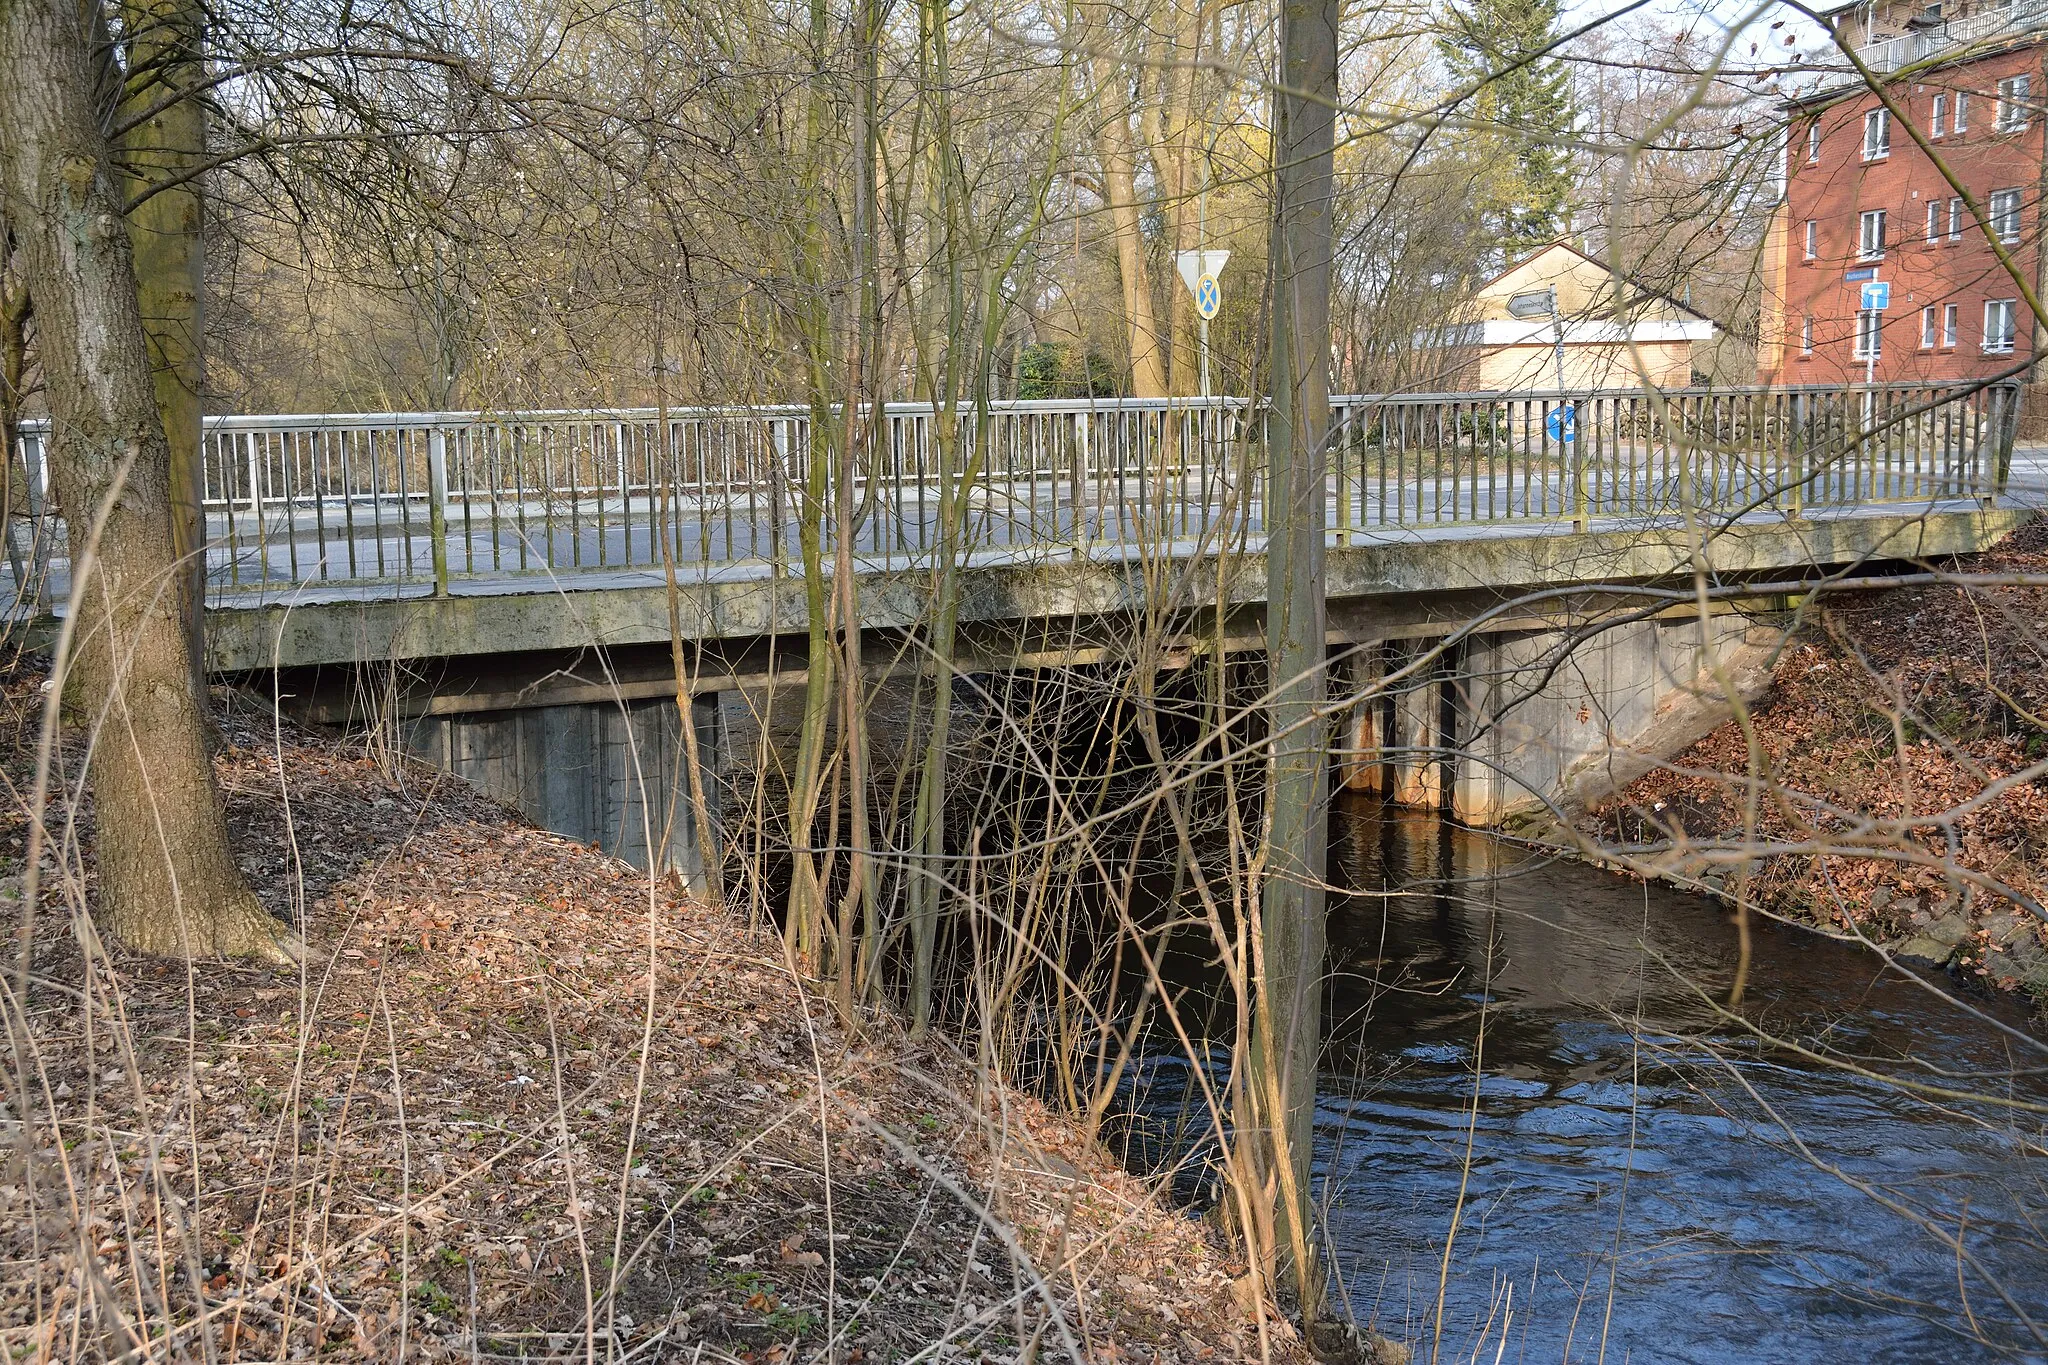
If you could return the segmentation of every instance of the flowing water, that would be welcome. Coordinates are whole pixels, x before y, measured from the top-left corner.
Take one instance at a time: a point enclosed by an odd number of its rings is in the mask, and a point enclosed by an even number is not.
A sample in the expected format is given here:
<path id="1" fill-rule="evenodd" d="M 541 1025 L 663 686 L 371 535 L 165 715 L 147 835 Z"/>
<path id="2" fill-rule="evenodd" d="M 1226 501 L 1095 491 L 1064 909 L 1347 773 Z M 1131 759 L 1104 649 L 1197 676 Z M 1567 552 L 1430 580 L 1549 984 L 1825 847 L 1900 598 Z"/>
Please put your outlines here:
<path id="1" fill-rule="evenodd" d="M 1737 962 L 1730 916 L 1713 903 L 1362 804 L 1340 805 L 1333 830 L 1332 878 L 1354 891 L 1332 907 L 1329 1042 L 1320 1089 L 1315 1167 L 1342 1289 L 1358 1319 L 1443 1361 L 1921 1361 L 2048 1358 L 2026 1321 L 2048 1333 L 2048 1176 L 2042 1113 L 1919 1097 L 1760 1040 L 1744 1023 L 1719 1013 Z M 1741 1021 L 1804 1047 L 1924 1083 L 2048 1104 L 2048 1053 L 2032 1045 L 2024 1015 L 2005 1003 L 1957 996 L 1945 979 L 1883 970 L 1874 954 L 1809 933 L 1761 925 Z M 1133 1097 L 1156 1136 L 1184 1106 L 1188 1072 L 1163 1049 L 1139 1069 Z M 1436 1306 L 1454 1219 L 1439 1338 Z"/>

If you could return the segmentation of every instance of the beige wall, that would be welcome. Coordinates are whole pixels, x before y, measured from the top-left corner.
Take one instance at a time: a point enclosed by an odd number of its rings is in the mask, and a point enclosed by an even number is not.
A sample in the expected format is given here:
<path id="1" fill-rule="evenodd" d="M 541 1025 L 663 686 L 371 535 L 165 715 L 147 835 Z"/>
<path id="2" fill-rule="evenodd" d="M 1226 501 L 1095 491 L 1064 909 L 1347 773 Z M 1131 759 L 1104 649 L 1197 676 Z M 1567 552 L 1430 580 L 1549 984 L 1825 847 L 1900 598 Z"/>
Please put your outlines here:
<path id="1" fill-rule="evenodd" d="M 1766 240 L 1761 264 L 1762 286 L 1755 365 L 1755 382 L 1772 385 L 1781 381 L 1785 362 L 1784 347 L 1790 339 L 1787 332 L 1788 250 L 1791 227 L 1788 206 L 1781 202 L 1774 212 Z"/>
<path id="2" fill-rule="evenodd" d="M 1691 379 L 1693 342 L 1679 341 L 1651 343 L 1632 347 L 1623 345 L 1568 345 L 1564 350 L 1565 389 L 1640 388 L 1647 383 L 1659 387 L 1683 387 Z M 1517 345 L 1487 348 L 1479 354 L 1475 363 L 1461 368 L 1457 388 L 1464 390 L 1513 390 L 1558 388 L 1557 365 L 1551 345 Z"/>

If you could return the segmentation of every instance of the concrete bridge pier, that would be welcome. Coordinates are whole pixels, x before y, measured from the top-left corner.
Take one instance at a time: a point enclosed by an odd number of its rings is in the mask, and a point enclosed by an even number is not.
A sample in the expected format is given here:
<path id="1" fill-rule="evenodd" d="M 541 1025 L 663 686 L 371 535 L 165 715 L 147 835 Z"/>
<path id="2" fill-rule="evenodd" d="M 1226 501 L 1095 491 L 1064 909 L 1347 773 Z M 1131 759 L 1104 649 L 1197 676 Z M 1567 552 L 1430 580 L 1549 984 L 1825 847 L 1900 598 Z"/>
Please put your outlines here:
<path id="1" fill-rule="evenodd" d="M 1714 664 L 1740 671 L 1778 639 L 1778 627 L 1731 610 L 1710 616 L 1703 643 L 1699 619 L 1688 612 L 1591 631 L 1566 626 L 1507 631 L 1470 637 L 1413 687 L 1381 700 L 1378 723 L 1382 759 L 1364 752 L 1349 766 L 1354 785 L 1375 786 L 1365 773 L 1383 772 L 1378 788 L 1392 804 L 1443 811 L 1468 824 L 1489 827 L 1554 804 L 1569 804 L 1588 784 L 1623 785 L 1652 761 L 1652 752 L 1680 715 L 1706 714 L 1725 704 L 1711 675 Z M 1434 642 L 1388 641 L 1385 666 L 1390 673 Z M 1358 727 L 1352 736 L 1362 749 L 1372 727 Z"/>
<path id="2" fill-rule="evenodd" d="M 1337 747 L 1339 780 L 1348 788 L 1376 795 L 1392 804 L 1433 810 L 1446 808 L 1444 794 L 1454 766 L 1443 753 L 1456 731 L 1456 703 L 1452 691 L 1458 671 L 1455 656 L 1432 659 L 1422 673 L 1404 680 L 1391 691 L 1373 690 L 1372 685 L 1414 664 L 1441 644 L 1440 640 L 1395 638 L 1370 642 L 1355 649 L 1340 674 L 1342 687 L 1374 692 L 1342 715 Z"/>
<path id="3" fill-rule="evenodd" d="M 1385 673 L 1385 643 L 1376 641 L 1348 649 L 1338 670 L 1338 684 L 1345 692 L 1358 691 L 1368 695 L 1340 716 L 1335 755 L 1338 781 L 1348 789 L 1383 797 L 1387 785 L 1384 735 L 1388 734 L 1387 699 L 1379 694 L 1375 686 Z"/>
<path id="4" fill-rule="evenodd" d="M 400 722 L 404 748 L 412 756 L 463 779 L 547 829 L 590 844 L 637 867 L 677 873 L 692 890 L 703 892 L 718 851 L 700 848 L 678 706 L 673 696 L 423 715 Z M 702 782 L 713 830 L 717 828 L 725 745 L 717 694 L 692 697 L 691 714 L 698 742 Z"/>

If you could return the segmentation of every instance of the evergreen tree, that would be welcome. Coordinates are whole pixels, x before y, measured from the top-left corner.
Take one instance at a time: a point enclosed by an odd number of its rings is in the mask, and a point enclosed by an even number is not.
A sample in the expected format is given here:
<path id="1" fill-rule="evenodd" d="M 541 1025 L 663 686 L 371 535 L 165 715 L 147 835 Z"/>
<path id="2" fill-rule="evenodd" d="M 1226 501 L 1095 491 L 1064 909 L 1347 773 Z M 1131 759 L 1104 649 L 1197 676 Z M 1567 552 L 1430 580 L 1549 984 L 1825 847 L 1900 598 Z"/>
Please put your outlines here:
<path id="1" fill-rule="evenodd" d="M 1453 0 L 1446 12 L 1438 46 L 1457 88 L 1478 87 L 1461 111 L 1479 126 L 1459 140 L 1475 156 L 1499 169 L 1480 207 L 1510 261 L 1567 233 L 1573 177 L 1569 140 L 1574 133 L 1575 113 L 1568 71 L 1559 57 L 1531 55 L 1545 51 L 1558 37 L 1559 0 Z"/>

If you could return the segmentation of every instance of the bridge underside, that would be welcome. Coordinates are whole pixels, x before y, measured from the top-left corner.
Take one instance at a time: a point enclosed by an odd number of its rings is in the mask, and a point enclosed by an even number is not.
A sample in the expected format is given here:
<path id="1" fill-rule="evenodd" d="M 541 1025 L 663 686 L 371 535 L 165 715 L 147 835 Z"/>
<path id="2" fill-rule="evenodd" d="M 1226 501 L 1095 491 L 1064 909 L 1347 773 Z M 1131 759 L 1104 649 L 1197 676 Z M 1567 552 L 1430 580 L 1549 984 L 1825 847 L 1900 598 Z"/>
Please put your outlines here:
<path id="1" fill-rule="evenodd" d="M 1800 521 L 1761 517 L 1715 528 L 1700 545 L 1681 523 L 1571 534 L 1542 531 L 1406 538 L 1328 551 L 1329 643 L 1353 678 L 1391 667 L 1486 612 L 1498 613 L 1415 685 L 1357 715 L 1334 755 L 1350 781 L 1408 803 L 1444 807 L 1481 823 L 1567 796 L 1589 762 L 1635 741 L 1695 690 L 1702 670 L 1760 642 L 1755 616 L 1830 573 L 1865 573 L 1985 550 L 2029 519 L 2027 511 L 1972 509 L 1848 514 Z M 279 695 L 287 710 L 319 724 L 392 724 L 414 754 L 471 780 L 549 827 L 697 877 L 705 866 L 686 809 L 678 697 L 691 695 L 692 730 L 707 772 L 724 772 L 733 748 L 719 698 L 798 685 L 805 676 L 806 601 L 801 580 L 772 576 L 648 582 L 648 578 L 535 592 L 527 581 L 453 596 L 353 596 L 214 609 L 208 615 L 213 668 Z M 1170 669 L 1199 654 L 1263 649 L 1264 555 L 1143 560 L 1043 559 L 974 565 L 965 572 L 954 668 L 971 673 L 1127 661 L 1141 620 L 1170 621 L 1159 665 Z M 1710 629 L 1647 618 L 1608 635 L 1576 666 L 1502 713 L 1511 673 L 1555 649 L 1566 626 L 1646 607 L 1635 586 L 1690 586 L 1697 563 L 1716 584 L 1737 590 Z M 891 568 L 861 574 L 864 656 L 876 677 L 934 668 L 917 641 L 930 607 L 930 574 Z"/>

